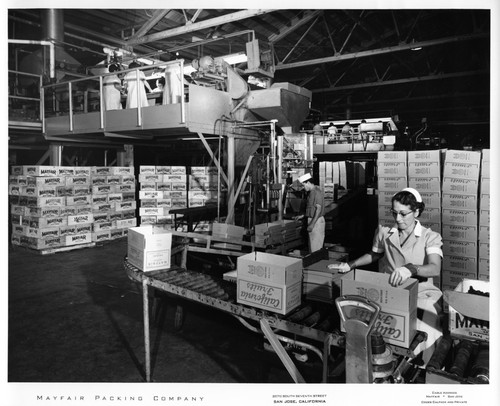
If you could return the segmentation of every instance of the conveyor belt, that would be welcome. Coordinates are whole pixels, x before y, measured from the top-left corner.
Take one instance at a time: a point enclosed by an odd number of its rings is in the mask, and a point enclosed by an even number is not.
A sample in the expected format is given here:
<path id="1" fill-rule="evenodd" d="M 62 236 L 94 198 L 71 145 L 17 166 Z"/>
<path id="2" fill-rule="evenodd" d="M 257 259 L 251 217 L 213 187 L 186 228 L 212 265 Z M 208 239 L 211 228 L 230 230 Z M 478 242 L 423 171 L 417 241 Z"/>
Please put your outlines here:
<path id="1" fill-rule="evenodd" d="M 343 347 L 345 338 L 335 330 L 331 312 L 336 311 L 332 305 L 330 313 L 323 304 L 305 304 L 288 315 L 284 316 L 236 303 L 236 284 L 222 280 L 216 280 L 210 276 L 193 271 L 185 270 L 181 268 L 173 268 L 145 273 L 132 265 L 125 259 L 124 266 L 129 278 L 138 282 L 145 282 L 156 289 L 241 317 L 258 322 L 265 319 L 273 329 L 323 343 L 327 341 L 332 345 Z"/>

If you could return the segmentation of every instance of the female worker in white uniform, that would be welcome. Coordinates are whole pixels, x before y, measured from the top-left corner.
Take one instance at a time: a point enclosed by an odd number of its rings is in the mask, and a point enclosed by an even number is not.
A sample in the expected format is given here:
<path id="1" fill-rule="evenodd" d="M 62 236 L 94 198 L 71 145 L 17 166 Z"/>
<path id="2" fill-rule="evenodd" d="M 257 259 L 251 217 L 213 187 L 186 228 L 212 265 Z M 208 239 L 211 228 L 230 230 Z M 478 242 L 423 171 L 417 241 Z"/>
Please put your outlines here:
<path id="1" fill-rule="evenodd" d="M 434 350 L 436 341 L 442 336 L 442 332 L 439 316 L 441 309 L 439 303 L 442 293 L 433 283 L 433 277 L 439 277 L 441 272 L 442 254 L 442 238 L 440 234 L 421 225 L 417 218 L 423 212 L 425 205 L 418 191 L 412 188 L 406 188 L 392 196 L 392 213 L 396 223 L 391 227 L 379 225 L 374 237 L 371 251 L 348 263 L 332 264 L 329 268 L 337 268 L 342 273 L 367 265 L 378 260 L 379 272 L 390 273 L 389 282 L 392 286 L 400 286 L 410 278 L 419 279 L 417 307 L 417 330 L 427 333 L 427 340 L 415 348 L 414 354 L 422 353 L 422 359 L 426 365 Z"/>
<path id="2" fill-rule="evenodd" d="M 121 100 L 121 91 L 122 87 L 120 78 L 115 74 L 103 76 L 103 96 L 104 100 L 105 110 L 111 110 L 122 109 Z M 109 73 L 113 73 L 119 70 L 119 67 L 115 64 L 111 64 L 108 68 Z"/>
<path id="3" fill-rule="evenodd" d="M 145 74 L 141 71 L 135 71 L 135 70 L 127 73 L 124 78 L 124 85 L 127 91 L 127 95 L 126 108 L 138 108 L 138 98 L 139 96 L 140 106 L 145 107 L 149 106 L 148 102 L 145 87 L 152 93 L 151 87 L 147 81 Z M 128 69 L 137 68 L 142 65 L 134 61 L 129 65 Z M 139 76 L 139 82 L 137 79 L 137 72 Z"/>

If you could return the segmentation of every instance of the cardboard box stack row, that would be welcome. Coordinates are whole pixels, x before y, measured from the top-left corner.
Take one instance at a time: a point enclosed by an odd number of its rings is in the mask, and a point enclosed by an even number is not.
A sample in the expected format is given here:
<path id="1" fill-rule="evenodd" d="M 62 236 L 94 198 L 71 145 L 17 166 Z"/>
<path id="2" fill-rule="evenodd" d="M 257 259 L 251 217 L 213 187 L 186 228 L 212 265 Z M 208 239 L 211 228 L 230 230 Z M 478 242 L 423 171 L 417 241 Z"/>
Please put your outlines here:
<path id="1" fill-rule="evenodd" d="M 325 205 L 334 202 L 335 198 L 339 198 L 350 189 L 366 185 L 369 180 L 373 177 L 373 165 L 371 162 L 359 161 L 339 161 L 335 162 L 323 161 L 319 163 L 319 185 L 325 193 Z"/>
<path id="2" fill-rule="evenodd" d="M 479 180 L 481 157 L 481 152 L 454 150 L 447 150 L 445 157 L 443 175 L 442 217 L 443 227 L 442 233 L 443 239 L 443 261 L 442 274 L 443 278 L 442 289 L 454 289 L 464 278 L 471 279 L 478 279 L 478 229 Z"/>
<path id="3" fill-rule="evenodd" d="M 386 226 L 392 226 L 394 223 L 394 218 L 391 213 L 392 205 L 391 200 L 394 194 L 408 186 L 407 151 L 379 151 L 377 158 L 378 194 L 378 213 L 379 223 Z"/>
<path id="4" fill-rule="evenodd" d="M 422 225 L 435 231 L 441 233 L 442 224 L 441 219 L 442 202 L 441 201 L 441 150 L 428 150 L 426 151 L 408 151 L 408 186 L 417 190 L 420 194 L 425 205 L 423 213 L 418 217 Z"/>
<path id="5" fill-rule="evenodd" d="M 195 166 L 191 167 L 179 166 L 153 166 L 149 165 L 139 167 L 139 191 L 140 207 L 139 212 L 141 225 L 151 225 L 156 224 L 173 225 L 173 217 L 170 210 L 204 206 L 209 203 L 217 202 L 218 190 L 218 176 L 216 167 Z M 208 231 L 209 223 L 197 225 L 197 230 Z"/>
<path id="6" fill-rule="evenodd" d="M 335 198 L 341 197 L 334 194 L 338 195 L 338 191 L 342 189 L 347 190 L 347 174 L 346 161 L 333 162 L 323 161 L 319 163 L 319 186 L 324 191 L 325 205 L 327 205 L 335 201 Z"/>
<path id="7" fill-rule="evenodd" d="M 278 245 L 286 244 L 301 238 L 301 231 L 302 225 L 300 222 L 293 220 L 282 220 L 273 222 L 257 224 L 254 228 L 255 230 L 255 234 L 253 239 L 255 243 L 265 246 Z"/>
<path id="8" fill-rule="evenodd" d="M 478 238 L 479 248 L 478 279 L 480 280 L 489 281 L 490 251 L 490 150 L 483 150 L 482 156 L 480 181 L 479 188 L 480 192 L 479 213 L 479 234 Z"/>
<path id="9" fill-rule="evenodd" d="M 13 166 L 9 178 L 9 194 L 11 213 L 12 231 L 11 242 L 15 244 L 39 250 L 85 244 L 119 238 L 126 236 L 128 228 L 136 226 L 135 178 L 133 167 L 83 167 L 26 165 L 24 166 Z"/>

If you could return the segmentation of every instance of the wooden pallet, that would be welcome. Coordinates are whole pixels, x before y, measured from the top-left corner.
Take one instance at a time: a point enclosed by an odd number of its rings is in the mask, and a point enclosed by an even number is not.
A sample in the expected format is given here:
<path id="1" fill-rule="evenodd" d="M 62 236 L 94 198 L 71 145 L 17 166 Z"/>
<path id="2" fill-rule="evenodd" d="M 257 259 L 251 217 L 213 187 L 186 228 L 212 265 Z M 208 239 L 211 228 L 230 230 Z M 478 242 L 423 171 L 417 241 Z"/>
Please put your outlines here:
<path id="1" fill-rule="evenodd" d="M 91 242 L 89 243 L 81 244 L 69 246 L 40 249 L 35 249 L 19 245 L 13 245 L 14 247 L 22 249 L 31 252 L 41 255 L 45 255 L 54 254 L 60 252 L 64 252 L 87 248 L 91 248 L 96 246 L 96 242 Z"/>

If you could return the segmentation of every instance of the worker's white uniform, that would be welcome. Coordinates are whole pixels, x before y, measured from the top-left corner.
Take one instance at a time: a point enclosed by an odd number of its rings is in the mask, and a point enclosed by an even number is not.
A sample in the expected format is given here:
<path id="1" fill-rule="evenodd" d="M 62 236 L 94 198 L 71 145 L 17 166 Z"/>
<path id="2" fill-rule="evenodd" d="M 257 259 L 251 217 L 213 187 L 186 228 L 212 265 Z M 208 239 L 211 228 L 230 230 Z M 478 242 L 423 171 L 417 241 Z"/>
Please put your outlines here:
<path id="1" fill-rule="evenodd" d="M 139 84 L 137 81 L 136 71 L 130 71 L 125 75 L 124 80 L 125 85 L 127 89 L 127 95 L 126 108 L 138 108 L 138 95 L 139 97 L 141 107 L 145 107 L 149 105 L 148 103 L 145 86 L 143 82 L 146 80 L 145 74 L 141 71 L 139 71 Z"/>
<path id="2" fill-rule="evenodd" d="M 414 230 L 402 248 L 400 244 L 397 226 L 389 227 L 379 226 L 373 240 L 372 252 L 385 255 L 379 261 L 379 272 L 391 273 L 397 268 L 410 263 L 417 266 L 426 264 L 427 255 L 436 254 L 443 257 L 442 248 L 442 239 L 440 234 L 422 226 L 417 220 Z M 442 335 L 439 316 L 441 309 L 439 303 L 442 293 L 433 283 L 432 278 L 428 278 L 426 282 L 419 282 L 417 306 L 421 314 L 417 320 L 417 330 L 427 333 L 427 340 L 419 345 L 414 352 L 416 354 L 422 352 L 423 359 L 426 365 L 435 349 L 435 343 Z"/>
<path id="3" fill-rule="evenodd" d="M 306 213 L 308 220 L 308 224 L 310 224 L 317 209 L 317 205 L 320 205 L 320 216 L 317 220 L 311 232 L 308 232 L 309 240 L 309 248 L 311 253 L 323 248 L 325 233 L 325 224 L 324 213 L 325 209 L 323 192 L 321 190 L 318 186 L 315 186 L 310 192 L 307 200 Z"/>
<path id="4" fill-rule="evenodd" d="M 103 76 L 103 94 L 105 110 L 111 110 L 122 109 L 121 100 L 121 94 L 119 90 L 115 86 L 115 84 L 121 86 L 121 80 L 116 75 Z"/>
<path id="5" fill-rule="evenodd" d="M 166 104 L 181 103 L 183 92 L 181 86 L 181 76 L 180 65 L 173 64 L 167 66 L 165 70 L 165 84 L 163 92 L 163 99 L 162 104 L 165 105 Z"/>

